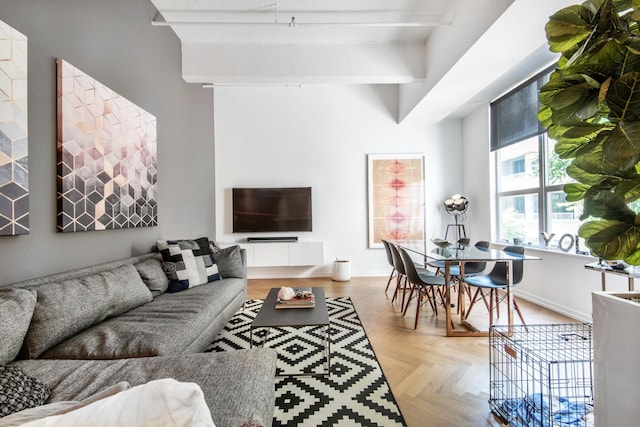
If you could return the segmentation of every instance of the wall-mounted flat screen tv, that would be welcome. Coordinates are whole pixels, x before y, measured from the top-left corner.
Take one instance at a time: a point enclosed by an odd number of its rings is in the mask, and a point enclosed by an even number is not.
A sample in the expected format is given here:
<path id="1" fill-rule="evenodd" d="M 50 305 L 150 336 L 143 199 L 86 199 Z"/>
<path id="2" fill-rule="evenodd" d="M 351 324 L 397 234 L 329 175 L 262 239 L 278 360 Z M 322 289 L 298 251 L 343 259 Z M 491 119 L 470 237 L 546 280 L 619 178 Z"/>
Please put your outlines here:
<path id="1" fill-rule="evenodd" d="M 292 187 L 288 188 L 232 188 L 233 233 L 256 232 L 293 232 L 312 231 L 312 204 L 311 187 Z"/>

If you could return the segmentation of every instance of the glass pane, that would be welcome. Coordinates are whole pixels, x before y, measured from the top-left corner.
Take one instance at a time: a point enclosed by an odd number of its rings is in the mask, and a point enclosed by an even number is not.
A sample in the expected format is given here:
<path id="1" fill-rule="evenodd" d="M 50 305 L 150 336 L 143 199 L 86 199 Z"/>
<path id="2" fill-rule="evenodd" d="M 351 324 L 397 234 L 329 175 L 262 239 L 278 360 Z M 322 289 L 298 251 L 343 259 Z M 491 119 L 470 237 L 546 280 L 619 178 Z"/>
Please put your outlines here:
<path id="1" fill-rule="evenodd" d="M 550 185 L 564 184 L 566 183 L 573 182 L 575 181 L 566 174 L 566 169 L 572 160 L 568 159 L 560 159 L 554 149 L 556 141 L 548 138 L 546 139 L 547 167 L 547 184 Z"/>
<path id="2" fill-rule="evenodd" d="M 497 157 L 499 189 L 500 192 L 505 192 L 539 187 L 539 166 L 538 143 L 538 138 L 537 136 L 499 150 Z"/>
<path id="3" fill-rule="evenodd" d="M 566 194 L 562 191 L 548 193 L 548 197 L 549 215 L 548 220 L 549 228 L 548 233 L 556 234 L 551 241 L 551 247 L 556 247 L 563 235 L 568 234 L 574 237 L 578 234 L 578 230 L 583 221 L 580 220 L 583 210 L 583 202 L 566 202 Z M 564 248 L 569 245 L 570 239 L 567 237 L 563 243 Z M 569 251 L 575 252 L 574 247 Z M 580 249 L 585 250 L 584 246 Z"/>
<path id="4" fill-rule="evenodd" d="M 513 243 L 513 239 L 522 239 L 522 243 L 537 244 L 539 235 L 538 226 L 538 194 L 524 194 L 526 195 L 508 196 L 499 197 L 500 205 L 499 220 L 500 228 L 498 237 L 502 241 L 506 240 Z"/>

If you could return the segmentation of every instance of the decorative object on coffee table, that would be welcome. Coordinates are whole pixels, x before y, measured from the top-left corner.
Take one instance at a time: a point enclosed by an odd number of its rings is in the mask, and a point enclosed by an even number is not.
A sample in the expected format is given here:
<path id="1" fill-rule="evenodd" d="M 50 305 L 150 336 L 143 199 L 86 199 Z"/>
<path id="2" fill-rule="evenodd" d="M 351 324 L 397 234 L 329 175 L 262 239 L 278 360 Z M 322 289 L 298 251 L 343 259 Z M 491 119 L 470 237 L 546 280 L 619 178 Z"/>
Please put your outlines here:
<path id="1" fill-rule="evenodd" d="M 311 288 L 297 288 L 295 289 L 287 287 L 281 287 L 278 293 L 275 308 L 278 309 L 312 308 L 315 308 L 315 297 L 312 292 Z"/>

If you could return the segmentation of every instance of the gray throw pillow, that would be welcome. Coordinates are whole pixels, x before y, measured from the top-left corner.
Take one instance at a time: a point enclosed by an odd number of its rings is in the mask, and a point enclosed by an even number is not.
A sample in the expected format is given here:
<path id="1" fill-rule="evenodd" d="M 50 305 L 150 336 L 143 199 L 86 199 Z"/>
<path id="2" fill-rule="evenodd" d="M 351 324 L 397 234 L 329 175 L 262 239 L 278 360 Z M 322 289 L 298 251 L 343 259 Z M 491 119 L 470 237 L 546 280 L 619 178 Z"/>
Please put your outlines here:
<path id="1" fill-rule="evenodd" d="M 219 248 L 214 251 L 213 255 L 218 267 L 221 277 L 226 278 L 244 278 L 246 274 L 246 269 L 243 260 L 240 246 L 237 245 L 225 248 Z"/>
<path id="2" fill-rule="evenodd" d="M 108 318 L 120 314 L 152 300 L 153 296 L 142 280 L 135 267 L 129 263 L 113 269 L 83 277 L 37 287 L 38 297 L 32 320 L 23 345 L 24 356 L 28 358 L 36 358 L 48 349 L 79 332 Z"/>
<path id="3" fill-rule="evenodd" d="M 166 292 L 169 284 L 169 280 L 163 269 L 162 264 L 163 264 L 161 256 L 159 254 L 157 257 L 151 258 L 134 264 L 143 281 L 151 292 L 154 298 L 159 295 Z"/>
<path id="4" fill-rule="evenodd" d="M 17 357 L 30 324 L 36 303 L 36 292 L 31 290 L 23 289 L 2 289 L 0 292 L 0 364 L 7 364 Z"/>
<path id="5" fill-rule="evenodd" d="M 34 378 L 27 375 L 18 367 L 9 365 L 10 366 L 0 366 L 0 417 L 2 417 L 44 404 L 50 394 L 50 390 L 47 385 Z"/>

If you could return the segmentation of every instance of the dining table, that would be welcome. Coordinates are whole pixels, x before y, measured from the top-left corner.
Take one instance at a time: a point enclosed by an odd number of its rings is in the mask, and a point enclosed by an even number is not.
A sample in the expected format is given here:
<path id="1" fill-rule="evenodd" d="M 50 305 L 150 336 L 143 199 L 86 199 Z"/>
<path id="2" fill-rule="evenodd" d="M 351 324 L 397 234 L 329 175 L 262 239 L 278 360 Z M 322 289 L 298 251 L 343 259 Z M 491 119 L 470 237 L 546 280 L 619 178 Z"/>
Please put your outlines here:
<path id="1" fill-rule="evenodd" d="M 503 262 L 507 264 L 507 284 L 506 288 L 507 310 L 507 326 L 514 326 L 513 305 L 513 278 L 511 272 L 513 268 L 513 261 L 519 260 L 526 261 L 543 259 L 536 256 L 506 252 L 502 250 L 459 243 L 448 243 L 442 242 L 438 245 L 430 240 L 416 240 L 412 241 L 400 241 L 395 243 L 404 249 L 422 257 L 426 268 L 429 261 L 443 261 L 444 267 L 445 284 L 452 284 L 451 271 L 451 265 L 459 265 L 460 273 L 460 279 L 464 277 L 464 265 L 468 262 Z M 465 293 L 461 290 L 458 291 L 457 307 L 459 316 L 458 327 L 456 330 L 452 310 L 452 301 L 451 290 L 452 286 L 449 285 L 445 287 L 446 336 L 451 337 L 459 336 L 468 337 L 478 337 L 489 336 L 490 331 L 481 329 L 465 319 L 466 313 Z"/>

